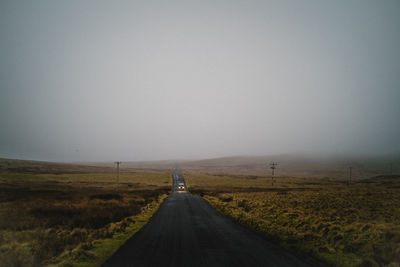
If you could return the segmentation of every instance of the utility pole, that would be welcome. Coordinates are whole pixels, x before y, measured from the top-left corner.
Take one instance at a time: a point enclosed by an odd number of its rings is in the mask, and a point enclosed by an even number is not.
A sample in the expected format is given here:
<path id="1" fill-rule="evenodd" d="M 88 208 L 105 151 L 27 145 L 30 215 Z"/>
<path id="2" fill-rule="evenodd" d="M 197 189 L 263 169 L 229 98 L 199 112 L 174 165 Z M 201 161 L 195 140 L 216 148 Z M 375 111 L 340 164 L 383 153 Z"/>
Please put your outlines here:
<path id="1" fill-rule="evenodd" d="M 119 182 L 119 178 L 120 172 L 119 165 L 123 162 L 119 161 L 115 161 L 114 164 L 117 164 L 117 185 Z"/>
<path id="2" fill-rule="evenodd" d="M 348 184 L 352 183 L 351 182 L 352 176 L 352 166 L 349 166 L 349 179 Z"/>
<path id="3" fill-rule="evenodd" d="M 275 171 L 277 164 L 278 166 L 278 164 L 274 162 L 269 165 L 272 167 L 270 167 L 272 170 L 272 177 L 271 175 L 272 183 L 272 187 L 274 184 L 274 169 Z"/>

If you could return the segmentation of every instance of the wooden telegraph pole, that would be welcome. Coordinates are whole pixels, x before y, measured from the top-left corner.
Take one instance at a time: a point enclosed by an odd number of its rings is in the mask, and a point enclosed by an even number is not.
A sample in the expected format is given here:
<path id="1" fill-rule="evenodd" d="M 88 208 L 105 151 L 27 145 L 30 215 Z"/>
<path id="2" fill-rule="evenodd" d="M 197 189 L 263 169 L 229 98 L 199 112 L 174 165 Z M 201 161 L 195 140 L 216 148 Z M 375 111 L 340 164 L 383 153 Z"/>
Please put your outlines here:
<path id="1" fill-rule="evenodd" d="M 275 171 L 277 164 L 278 166 L 278 164 L 274 162 L 269 165 L 272 167 L 270 167 L 272 170 L 272 177 L 271 175 L 272 183 L 272 187 L 274 184 L 274 179 L 275 181 L 274 176 L 274 169 Z"/>
<path id="2" fill-rule="evenodd" d="M 350 185 L 352 178 L 352 168 L 354 167 L 350 166 L 349 167 L 349 179 L 348 184 Z"/>
<path id="3" fill-rule="evenodd" d="M 119 178 L 120 172 L 119 165 L 123 162 L 119 161 L 115 161 L 114 164 L 117 164 L 117 181 L 116 179 L 118 185 L 119 182 Z"/>

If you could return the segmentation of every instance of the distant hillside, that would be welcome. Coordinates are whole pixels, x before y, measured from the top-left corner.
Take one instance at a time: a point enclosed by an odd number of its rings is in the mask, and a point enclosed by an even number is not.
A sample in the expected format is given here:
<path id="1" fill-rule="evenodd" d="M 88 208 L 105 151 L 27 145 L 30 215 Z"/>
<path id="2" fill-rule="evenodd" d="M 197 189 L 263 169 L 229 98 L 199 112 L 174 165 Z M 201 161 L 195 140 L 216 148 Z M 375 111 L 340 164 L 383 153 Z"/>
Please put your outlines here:
<path id="1" fill-rule="evenodd" d="M 76 173 L 109 172 L 114 172 L 115 170 L 105 166 L 94 166 L 76 164 L 62 163 L 46 162 L 40 161 L 24 160 L 10 159 L 0 158 L 0 172 L 9 172 L 32 173 L 50 173 L 54 174 L 67 173 Z"/>
<path id="2" fill-rule="evenodd" d="M 172 171 L 177 164 L 183 172 L 198 172 L 219 175 L 223 174 L 232 175 L 247 175 L 267 177 L 271 175 L 270 163 L 274 162 L 278 163 L 275 173 L 276 177 L 304 177 L 342 179 L 347 179 L 349 175 L 349 166 L 352 166 L 352 179 L 363 179 L 382 175 L 386 176 L 391 174 L 395 175 L 400 173 L 400 158 L 394 158 L 315 158 L 303 156 L 285 155 L 277 155 L 275 156 L 246 156 L 226 157 L 200 160 L 188 161 L 178 160 L 131 162 L 122 162 L 121 167 L 121 172 L 142 171 Z M 70 173 L 105 172 L 115 172 L 115 166 L 114 162 L 76 164 L 44 162 L 23 160 L 3 159 L 0 158 L 0 171 L 11 171 L 35 173 L 45 172 L 48 173 Z"/>
<path id="3" fill-rule="evenodd" d="M 352 178 L 356 179 L 373 177 L 373 176 L 390 174 L 390 163 L 392 163 L 392 173 L 399 173 L 400 165 L 400 160 L 393 161 L 387 159 L 375 158 L 377 159 L 365 158 L 315 158 L 302 156 L 284 155 L 278 155 L 276 156 L 247 156 L 229 157 L 191 161 L 179 162 L 180 169 L 187 171 L 206 172 L 212 174 L 225 174 L 246 175 L 269 176 L 271 175 L 270 163 L 274 162 L 278 163 L 275 173 L 277 176 L 284 177 L 292 176 L 303 177 L 339 178 L 344 179 L 349 176 L 349 167 L 352 166 Z"/>

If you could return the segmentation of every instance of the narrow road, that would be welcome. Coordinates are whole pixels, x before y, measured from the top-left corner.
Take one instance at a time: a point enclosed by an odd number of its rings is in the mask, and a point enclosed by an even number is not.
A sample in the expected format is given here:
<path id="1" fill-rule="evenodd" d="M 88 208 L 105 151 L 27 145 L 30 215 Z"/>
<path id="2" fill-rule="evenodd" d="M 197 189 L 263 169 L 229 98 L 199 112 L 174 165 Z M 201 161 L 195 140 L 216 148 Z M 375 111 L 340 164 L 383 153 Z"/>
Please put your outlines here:
<path id="1" fill-rule="evenodd" d="M 237 224 L 230 219 L 220 214 L 203 199 L 188 192 L 184 179 L 176 168 L 173 177 L 173 192 L 161 205 L 159 209 L 145 226 L 122 246 L 103 266 L 200 266 L 294 266 L 298 267 L 310 265 L 284 250 L 273 245 L 261 237 Z"/>

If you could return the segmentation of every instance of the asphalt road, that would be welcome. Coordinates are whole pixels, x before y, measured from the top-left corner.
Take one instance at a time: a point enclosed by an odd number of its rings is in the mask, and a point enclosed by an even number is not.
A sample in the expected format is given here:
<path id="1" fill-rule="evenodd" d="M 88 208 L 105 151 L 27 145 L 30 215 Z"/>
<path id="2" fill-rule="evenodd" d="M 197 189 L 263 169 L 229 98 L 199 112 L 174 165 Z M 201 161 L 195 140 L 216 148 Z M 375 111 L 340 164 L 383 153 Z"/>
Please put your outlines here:
<path id="1" fill-rule="evenodd" d="M 273 245 L 261 237 L 239 225 L 230 219 L 220 214 L 203 199 L 188 192 L 183 178 L 177 169 L 173 175 L 173 192 L 161 205 L 159 209 L 145 226 L 122 246 L 103 266 L 224 266 L 310 266 L 309 264 L 284 250 Z M 184 190 L 178 191 L 179 183 L 183 183 Z"/>

